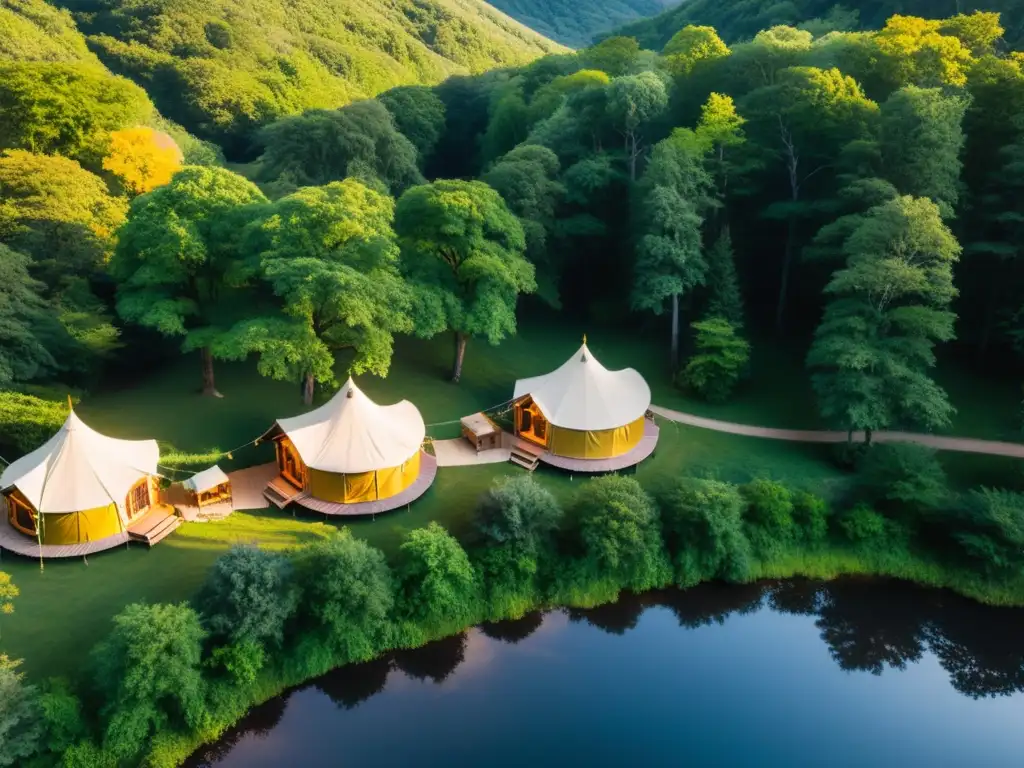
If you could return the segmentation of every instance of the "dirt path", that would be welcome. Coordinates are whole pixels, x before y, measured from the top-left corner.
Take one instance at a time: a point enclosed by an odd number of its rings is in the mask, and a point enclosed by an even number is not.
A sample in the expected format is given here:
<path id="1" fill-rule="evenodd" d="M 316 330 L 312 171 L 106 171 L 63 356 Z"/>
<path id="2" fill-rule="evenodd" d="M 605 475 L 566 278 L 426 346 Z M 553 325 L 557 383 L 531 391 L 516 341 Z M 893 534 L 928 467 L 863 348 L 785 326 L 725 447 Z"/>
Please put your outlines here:
<path id="1" fill-rule="evenodd" d="M 652 405 L 650 410 L 657 415 L 674 422 L 705 429 L 731 434 L 784 441 L 833 444 L 845 442 L 848 435 L 844 432 L 777 429 L 740 424 L 696 416 Z M 1024 458 L 1024 444 L 1005 442 L 901 432 L 875 432 L 872 437 L 873 442 L 910 442 L 940 450 L 1020 458 Z M 863 433 L 854 433 L 854 440 L 863 440 Z"/>

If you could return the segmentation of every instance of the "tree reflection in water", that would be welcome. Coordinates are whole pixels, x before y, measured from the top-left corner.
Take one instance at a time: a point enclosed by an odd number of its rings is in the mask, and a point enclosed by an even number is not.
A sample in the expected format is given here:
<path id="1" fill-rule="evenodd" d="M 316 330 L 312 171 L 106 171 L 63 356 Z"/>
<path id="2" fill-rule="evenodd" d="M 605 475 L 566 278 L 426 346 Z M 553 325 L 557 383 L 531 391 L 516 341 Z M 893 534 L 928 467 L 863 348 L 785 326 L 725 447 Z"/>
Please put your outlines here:
<path id="1" fill-rule="evenodd" d="M 480 626 L 481 632 L 489 638 L 511 644 L 515 644 L 526 639 L 536 631 L 543 623 L 545 614 L 539 611 L 534 611 L 517 620 L 509 620 L 485 623 Z"/>
<path id="2" fill-rule="evenodd" d="M 834 660 L 844 670 L 882 674 L 887 670 L 902 670 L 921 659 L 927 650 L 935 654 L 957 692 L 975 698 L 1001 696 L 1024 692 L 1024 610 L 987 607 L 945 591 L 926 589 L 895 581 L 846 579 L 828 583 L 794 580 L 742 585 L 707 584 L 685 591 L 669 590 L 638 595 L 625 592 L 617 602 L 589 610 L 573 609 L 566 611 L 572 622 L 584 622 L 607 633 L 621 635 L 636 627 L 643 613 L 652 606 L 670 609 L 683 627 L 694 628 L 722 624 L 730 617 L 769 609 L 780 613 L 816 617 L 815 623 Z M 442 684 L 464 661 L 468 636 L 464 633 L 413 650 L 399 651 L 372 662 L 338 669 L 312 683 L 340 707 L 353 708 L 385 689 L 391 668 L 397 668 L 413 678 Z M 282 717 L 290 692 L 257 707 L 217 743 L 204 749 L 186 764 L 194 768 L 217 762 L 231 751 L 243 736 L 270 732 Z M 482 634 L 495 641 L 515 643 L 525 640 L 543 624 L 546 614 L 534 612 L 517 621 L 491 623 L 481 627 Z"/>
<path id="3" fill-rule="evenodd" d="M 351 709 L 384 690 L 392 665 L 391 656 L 385 656 L 373 661 L 336 668 L 313 683 L 315 687 L 325 694 L 340 708 Z"/>
<path id="4" fill-rule="evenodd" d="M 418 649 L 397 651 L 393 655 L 396 666 L 410 677 L 423 680 L 430 680 L 438 684 L 444 682 L 464 660 L 468 634 L 464 632 L 444 639 L 432 642 Z"/>
<path id="5" fill-rule="evenodd" d="M 183 764 L 183 768 L 203 768 L 217 764 L 227 758 L 229 754 L 243 738 L 251 736 L 261 737 L 267 735 L 275 729 L 284 715 L 292 691 L 288 691 L 250 710 L 243 719 L 227 731 L 214 743 L 206 745 Z"/>

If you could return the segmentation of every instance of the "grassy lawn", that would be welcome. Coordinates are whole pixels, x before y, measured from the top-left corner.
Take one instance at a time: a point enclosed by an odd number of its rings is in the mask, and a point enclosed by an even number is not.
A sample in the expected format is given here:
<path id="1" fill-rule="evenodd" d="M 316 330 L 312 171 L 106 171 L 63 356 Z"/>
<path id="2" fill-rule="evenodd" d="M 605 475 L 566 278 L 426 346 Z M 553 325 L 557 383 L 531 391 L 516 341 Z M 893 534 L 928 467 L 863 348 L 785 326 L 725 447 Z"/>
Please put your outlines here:
<path id="1" fill-rule="evenodd" d="M 456 437 L 459 417 L 509 399 L 516 378 L 544 373 L 562 363 L 578 346 L 585 331 L 592 350 L 608 368 L 635 367 L 649 379 L 655 403 L 723 419 L 776 426 L 813 427 L 816 421 L 800 353 L 760 344 L 754 359 L 754 377 L 732 404 L 716 407 L 693 401 L 672 387 L 667 373 L 665 340 L 619 332 L 527 321 L 518 337 L 496 348 L 481 342 L 470 343 L 461 385 L 448 382 L 452 346 L 450 339 L 399 341 L 389 378 L 359 377 L 359 385 L 382 404 L 408 398 L 421 409 L 432 437 Z M 325 535 L 333 524 L 314 517 L 295 517 L 275 511 L 239 513 L 219 523 L 187 524 L 151 551 L 139 546 L 91 557 L 88 562 L 49 562 L 41 573 L 37 562 L 4 554 L 2 565 L 22 591 L 13 616 L 0 618 L 0 650 L 24 661 L 29 675 L 76 674 L 82 670 L 82 655 L 107 633 L 111 617 L 130 602 L 185 600 L 195 593 L 212 561 L 235 542 L 256 542 L 269 547 L 289 547 Z M 251 364 L 219 365 L 218 384 L 223 400 L 198 396 L 199 361 L 190 357 L 123 387 L 109 386 L 83 402 L 78 411 L 91 425 L 121 437 L 153 437 L 189 452 L 234 448 L 258 436 L 277 418 L 301 412 L 299 386 L 259 378 Z M 686 472 L 739 481 L 763 474 L 833 496 L 849 481 L 828 460 L 827 448 L 738 437 L 664 423 L 657 454 L 637 469 L 637 478 L 653 491 Z M 467 531 L 476 498 L 499 477 L 522 471 L 504 464 L 483 467 L 442 469 L 430 491 L 411 508 L 350 525 L 355 533 L 392 555 L 405 532 L 436 519 L 458 536 Z M 948 465 L 957 483 L 999 482 L 1005 476 L 1021 477 L 1015 463 L 980 457 L 950 457 Z M 536 476 L 564 500 L 582 479 L 542 468 Z M 271 460 L 268 445 L 236 451 L 233 461 L 220 462 L 228 470 Z M 994 387 L 981 390 L 986 398 L 1007 404 L 1009 391 Z M 970 400 L 972 382 L 965 376 L 955 390 Z M 1001 420 L 994 415 L 986 419 L 979 431 L 995 430 Z M 984 404 L 978 401 L 973 411 L 984 414 Z M 961 420 L 972 410 L 961 408 Z"/>

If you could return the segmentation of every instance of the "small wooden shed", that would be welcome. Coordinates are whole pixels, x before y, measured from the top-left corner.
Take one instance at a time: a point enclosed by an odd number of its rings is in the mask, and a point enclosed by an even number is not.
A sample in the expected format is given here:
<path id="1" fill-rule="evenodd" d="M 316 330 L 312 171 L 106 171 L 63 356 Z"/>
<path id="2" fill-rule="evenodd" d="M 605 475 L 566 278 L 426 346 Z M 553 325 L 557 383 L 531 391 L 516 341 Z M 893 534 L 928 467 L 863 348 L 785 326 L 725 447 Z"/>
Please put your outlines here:
<path id="1" fill-rule="evenodd" d="M 232 502 L 232 494 L 230 478 L 216 465 L 194 475 L 182 484 L 187 491 L 194 496 L 196 505 L 200 509 L 205 506 L 216 504 Z"/>
<path id="2" fill-rule="evenodd" d="M 477 452 L 501 447 L 501 429 L 483 413 L 475 413 L 460 420 L 463 435 L 475 448 Z"/>

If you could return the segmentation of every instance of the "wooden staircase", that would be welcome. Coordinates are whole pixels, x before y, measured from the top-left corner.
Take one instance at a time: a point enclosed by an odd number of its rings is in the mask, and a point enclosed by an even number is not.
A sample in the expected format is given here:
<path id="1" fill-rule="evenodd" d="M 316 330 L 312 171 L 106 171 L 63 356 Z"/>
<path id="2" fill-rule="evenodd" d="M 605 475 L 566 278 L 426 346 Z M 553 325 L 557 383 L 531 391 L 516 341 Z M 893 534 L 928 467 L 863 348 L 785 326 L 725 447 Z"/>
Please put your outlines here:
<path id="1" fill-rule="evenodd" d="M 182 524 L 183 519 L 175 514 L 172 507 L 164 506 L 159 506 L 153 508 L 143 517 L 128 527 L 128 533 L 131 540 L 145 543 L 148 547 L 152 547 L 168 536 Z"/>
<path id="2" fill-rule="evenodd" d="M 544 449 L 519 439 L 516 444 L 511 447 L 509 461 L 514 464 L 531 472 L 535 470 L 539 464 L 540 458 L 544 453 Z"/>
<path id="3" fill-rule="evenodd" d="M 276 476 L 265 487 L 263 491 L 263 496 L 273 505 L 280 509 L 284 509 L 290 503 L 306 497 L 309 494 L 301 489 L 297 488 L 280 476 Z"/>

